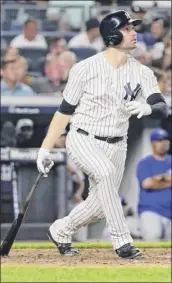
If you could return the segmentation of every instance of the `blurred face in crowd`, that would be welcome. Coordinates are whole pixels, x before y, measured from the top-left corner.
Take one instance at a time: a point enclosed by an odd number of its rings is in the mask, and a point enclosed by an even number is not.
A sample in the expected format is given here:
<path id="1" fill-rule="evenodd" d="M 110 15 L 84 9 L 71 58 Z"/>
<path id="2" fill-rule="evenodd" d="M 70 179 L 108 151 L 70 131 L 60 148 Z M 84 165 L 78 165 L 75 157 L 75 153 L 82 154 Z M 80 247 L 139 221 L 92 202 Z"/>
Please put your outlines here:
<path id="1" fill-rule="evenodd" d="M 29 22 L 24 28 L 24 34 L 26 39 L 30 41 L 34 40 L 34 39 L 36 36 L 38 31 L 36 22 Z"/>
<path id="2" fill-rule="evenodd" d="M 162 156 L 168 152 L 170 144 L 169 140 L 163 139 L 165 140 L 157 141 L 152 142 L 152 145 L 153 153 L 158 156 Z"/>
<path id="3" fill-rule="evenodd" d="M 130 24 L 131 25 L 127 25 L 120 29 L 120 30 L 123 35 L 123 39 L 121 43 L 117 47 L 119 46 L 120 49 L 127 50 L 132 50 L 136 48 L 137 38 L 137 34 L 135 30 L 135 27 L 134 26 Z"/>
<path id="4" fill-rule="evenodd" d="M 23 139 L 27 140 L 31 139 L 31 138 L 33 134 L 33 127 L 31 126 L 22 126 L 20 130 L 20 135 Z"/>
<path id="5" fill-rule="evenodd" d="M 17 79 L 18 81 L 22 81 L 24 78 L 27 72 L 28 68 L 28 64 L 25 58 L 23 57 L 19 57 L 19 58 L 16 63 L 16 67 Z"/>
<path id="6" fill-rule="evenodd" d="M 5 52 L 4 56 L 3 57 L 5 61 L 12 60 L 14 60 L 19 56 L 18 49 L 14 47 L 8 47 Z"/>
<path id="7" fill-rule="evenodd" d="M 96 38 L 100 36 L 100 33 L 99 28 L 93 28 L 88 31 L 87 32 L 88 36 L 90 40 L 90 41 L 94 41 Z"/>
<path id="8" fill-rule="evenodd" d="M 67 50 L 67 44 L 65 39 L 60 39 L 60 40 L 56 42 L 56 49 L 58 54 L 60 54 L 65 51 Z"/>
<path id="9" fill-rule="evenodd" d="M 157 39 L 163 37 L 165 31 L 164 30 L 164 26 L 163 21 L 159 20 L 161 21 L 156 21 L 152 23 L 151 28 L 151 32 L 154 38 Z"/>
<path id="10" fill-rule="evenodd" d="M 69 73 L 74 64 L 77 62 L 77 58 L 75 54 L 76 53 L 74 53 L 70 51 L 66 51 L 62 53 L 61 54 L 59 57 L 60 63 L 62 67 L 63 73 L 62 79 L 65 80 L 67 80 Z"/>
<path id="11" fill-rule="evenodd" d="M 50 49 L 50 53 L 53 55 L 57 56 L 61 54 L 63 52 L 67 50 L 67 44 L 65 39 L 61 38 L 62 39 L 56 40 L 52 45 L 51 43 Z"/>
<path id="12" fill-rule="evenodd" d="M 3 67 L 1 71 L 1 75 L 3 79 L 7 82 L 16 83 L 17 81 L 17 74 L 16 69 L 17 65 L 17 61 L 15 58 L 14 60 L 10 60 L 6 61 L 6 63 Z"/>

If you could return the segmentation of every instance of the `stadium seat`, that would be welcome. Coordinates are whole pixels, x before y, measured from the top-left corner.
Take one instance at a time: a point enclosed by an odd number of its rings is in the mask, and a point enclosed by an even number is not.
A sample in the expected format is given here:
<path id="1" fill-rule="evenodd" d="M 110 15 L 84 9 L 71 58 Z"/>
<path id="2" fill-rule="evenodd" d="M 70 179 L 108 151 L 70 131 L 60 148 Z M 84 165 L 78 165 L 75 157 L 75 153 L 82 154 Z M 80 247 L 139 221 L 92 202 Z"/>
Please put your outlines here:
<path id="1" fill-rule="evenodd" d="M 26 57 L 24 58 L 28 58 L 32 60 L 36 60 L 36 61 L 40 58 L 45 57 L 47 54 L 47 50 L 42 48 L 20 48 L 18 49 L 20 54 L 20 55 Z"/>
<path id="2" fill-rule="evenodd" d="M 58 22 L 57 21 L 53 21 L 46 20 L 42 21 L 42 23 L 41 30 L 44 31 L 57 31 L 58 29 Z"/>
<path id="3" fill-rule="evenodd" d="M 10 21 L 15 20 L 16 20 L 18 13 L 19 10 L 17 9 L 11 8 L 13 9 L 4 9 L 5 17 L 5 19 L 9 19 Z"/>
<path id="4" fill-rule="evenodd" d="M 29 48 L 19 48 L 19 54 L 24 57 L 25 57 L 27 61 L 29 66 L 28 71 L 30 72 L 34 72 L 44 74 L 45 61 L 46 61 L 47 50 L 45 49 L 41 49 L 37 48 L 33 49 Z"/>
<path id="5" fill-rule="evenodd" d="M 85 59 L 90 57 L 96 54 L 97 53 L 96 49 L 92 48 L 84 47 L 73 48 L 75 47 L 69 49 L 69 50 L 75 53 L 77 57 L 78 61 L 78 62 Z"/>
<path id="6" fill-rule="evenodd" d="M 11 22 L 9 21 L 4 21 L 2 24 L 2 31 L 10 31 L 11 29 Z"/>

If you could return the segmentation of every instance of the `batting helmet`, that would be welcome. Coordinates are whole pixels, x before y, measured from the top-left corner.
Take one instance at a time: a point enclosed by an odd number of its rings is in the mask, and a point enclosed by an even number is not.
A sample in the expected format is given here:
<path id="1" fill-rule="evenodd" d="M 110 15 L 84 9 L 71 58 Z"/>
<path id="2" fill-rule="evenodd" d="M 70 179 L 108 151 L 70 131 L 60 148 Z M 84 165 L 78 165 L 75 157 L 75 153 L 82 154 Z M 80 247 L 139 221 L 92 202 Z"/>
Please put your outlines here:
<path id="1" fill-rule="evenodd" d="M 142 22 L 142 20 L 136 19 L 132 19 L 130 15 L 126 11 L 120 10 L 121 11 L 114 12 L 106 16 L 103 19 L 100 24 L 100 33 L 106 46 L 110 46 L 109 45 L 113 46 L 118 45 L 122 42 L 123 36 L 123 34 L 118 30 L 121 28 L 127 25 L 132 24 L 135 26 L 141 24 Z"/>

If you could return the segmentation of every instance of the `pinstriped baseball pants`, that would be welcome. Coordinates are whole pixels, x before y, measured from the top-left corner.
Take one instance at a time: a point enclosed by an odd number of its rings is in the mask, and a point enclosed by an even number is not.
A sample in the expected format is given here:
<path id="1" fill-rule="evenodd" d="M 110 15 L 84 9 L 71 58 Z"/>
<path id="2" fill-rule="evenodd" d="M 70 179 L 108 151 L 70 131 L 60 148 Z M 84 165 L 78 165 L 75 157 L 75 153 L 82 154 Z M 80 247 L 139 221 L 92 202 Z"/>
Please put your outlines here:
<path id="1" fill-rule="evenodd" d="M 114 144 L 110 144 L 104 141 L 97 140 L 91 135 L 87 136 L 77 132 L 75 127 L 72 127 L 67 137 L 66 144 L 67 151 L 74 163 L 84 172 L 89 176 L 90 185 L 89 192 L 87 199 L 75 207 L 68 216 L 54 222 L 53 225 L 56 231 L 56 239 L 61 243 L 70 243 L 73 234 L 82 226 L 84 226 L 105 217 L 109 231 L 111 236 L 114 249 L 117 249 L 127 243 L 131 243 L 133 241 L 130 235 L 124 216 L 120 198 L 118 193 L 124 170 L 127 147 L 127 143 L 126 139 Z"/>

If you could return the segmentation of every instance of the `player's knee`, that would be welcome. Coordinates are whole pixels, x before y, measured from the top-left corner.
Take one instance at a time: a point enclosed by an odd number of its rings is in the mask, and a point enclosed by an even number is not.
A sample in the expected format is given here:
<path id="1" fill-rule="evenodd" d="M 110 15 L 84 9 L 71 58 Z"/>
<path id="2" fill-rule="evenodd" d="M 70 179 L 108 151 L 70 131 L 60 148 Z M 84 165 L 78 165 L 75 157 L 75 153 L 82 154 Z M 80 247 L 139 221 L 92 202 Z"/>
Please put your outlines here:
<path id="1" fill-rule="evenodd" d="M 110 178 L 114 176 L 115 175 L 115 171 L 114 167 L 110 164 L 105 164 L 105 166 L 102 166 L 101 170 L 102 169 L 98 177 L 100 180 L 107 178 Z"/>

